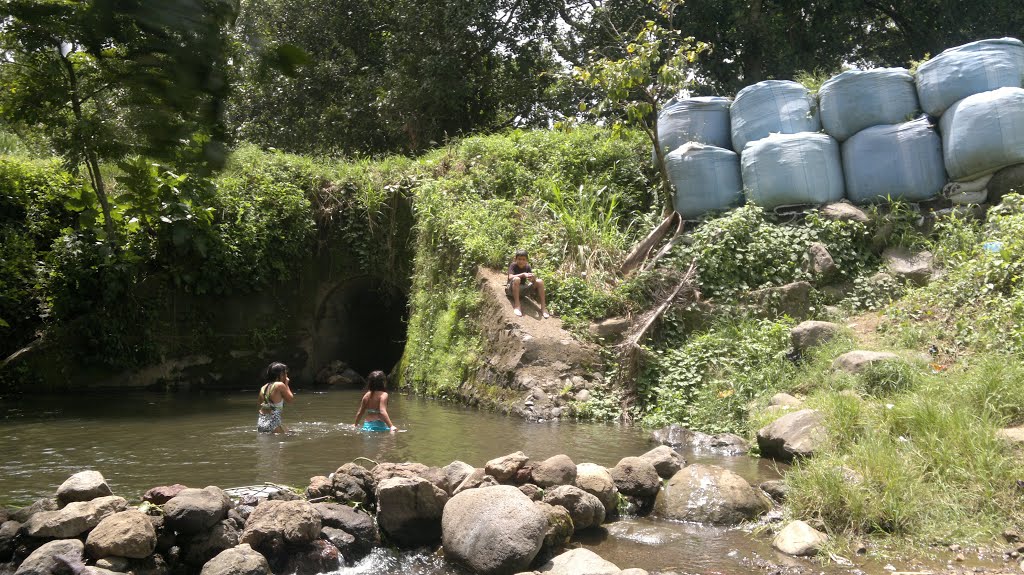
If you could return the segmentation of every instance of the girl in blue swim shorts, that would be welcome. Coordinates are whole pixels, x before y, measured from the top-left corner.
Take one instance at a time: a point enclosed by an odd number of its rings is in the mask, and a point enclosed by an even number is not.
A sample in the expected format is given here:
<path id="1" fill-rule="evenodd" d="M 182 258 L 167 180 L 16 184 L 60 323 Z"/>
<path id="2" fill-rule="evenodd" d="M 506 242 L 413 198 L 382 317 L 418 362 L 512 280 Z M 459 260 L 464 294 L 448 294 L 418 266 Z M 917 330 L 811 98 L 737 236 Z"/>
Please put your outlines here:
<path id="1" fill-rule="evenodd" d="M 389 417 L 387 409 L 388 394 L 386 390 L 387 379 L 385 374 L 380 370 L 369 373 L 367 391 L 363 395 L 354 425 L 358 426 L 362 420 L 362 431 L 376 432 L 397 431 L 397 427 L 393 425 Z"/>

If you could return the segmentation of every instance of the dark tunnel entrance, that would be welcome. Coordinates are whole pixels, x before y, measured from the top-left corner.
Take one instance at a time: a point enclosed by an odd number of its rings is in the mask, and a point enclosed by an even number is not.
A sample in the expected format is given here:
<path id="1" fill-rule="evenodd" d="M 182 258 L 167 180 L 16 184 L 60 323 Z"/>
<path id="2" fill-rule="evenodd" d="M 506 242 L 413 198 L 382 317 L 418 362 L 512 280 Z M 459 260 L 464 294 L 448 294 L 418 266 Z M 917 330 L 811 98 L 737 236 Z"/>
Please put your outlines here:
<path id="1" fill-rule="evenodd" d="M 395 285 L 368 276 L 352 279 L 338 286 L 323 300 L 317 314 L 315 337 L 313 344 L 313 366 L 315 374 L 338 359 L 364 377 L 373 370 L 381 370 L 388 374 L 400 360 L 404 347 L 406 335 L 407 305 L 406 295 Z"/>

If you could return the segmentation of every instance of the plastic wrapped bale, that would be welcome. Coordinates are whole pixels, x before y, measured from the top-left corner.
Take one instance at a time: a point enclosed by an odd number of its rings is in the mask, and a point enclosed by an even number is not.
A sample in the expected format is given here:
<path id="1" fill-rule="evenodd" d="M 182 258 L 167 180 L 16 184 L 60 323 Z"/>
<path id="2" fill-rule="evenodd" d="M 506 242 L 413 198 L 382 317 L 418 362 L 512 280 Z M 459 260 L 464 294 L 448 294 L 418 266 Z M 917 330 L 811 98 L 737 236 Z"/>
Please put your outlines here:
<path id="1" fill-rule="evenodd" d="M 847 198 L 854 203 L 865 203 L 885 200 L 889 198 L 916 202 L 926 200 L 938 194 L 946 183 L 946 174 L 943 160 L 941 137 L 925 117 L 917 120 L 900 124 L 876 126 L 860 131 L 842 144 L 842 163 L 845 180 Z"/>
<path id="2" fill-rule="evenodd" d="M 739 155 L 728 149 L 691 142 L 683 145 L 666 156 L 666 167 L 670 178 L 676 190 L 674 203 L 676 211 L 680 213 L 684 219 L 694 219 L 711 211 L 727 209 L 739 205 L 743 199 L 743 187 L 740 172 Z"/>
<path id="3" fill-rule="evenodd" d="M 972 95 L 1005 87 L 1021 87 L 1024 80 L 1024 43 L 1014 38 L 1002 38 L 979 41 L 948 49 L 926 62 L 920 65 L 916 73 L 916 84 L 918 96 L 922 108 L 927 114 L 938 117 L 955 102 Z"/>
<path id="4" fill-rule="evenodd" d="M 1001 88 L 996 90 L 972 95 L 952 105 L 941 118 L 940 125 L 946 170 L 953 181 L 972 180 L 1011 165 L 1024 162 L 1024 88 Z"/>
<path id="5" fill-rule="evenodd" d="M 686 99 L 670 100 L 662 109 L 658 116 L 659 140 L 663 153 L 667 154 L 688 142 L 694 142 L 724 148 L 731 148 L 730 118 L 729 111 L 732 100 L 721 97 L 696 97 Z"/>
<path id="6" fill-rule="evenodd" d="M 863 129 L 878 125 L 897 124 L 914 116 L 919 106 L 913 78 L 905 68 L 882 68 L 871 70 L 853 70 L 841 73 L 822 84 L 818 93 L 821 123 L 826 132 L 841 143 Z"/>
<path id="7" fill-rule="evenodd" d="M 783 206 L 828 203 L 838 201 L 844 197 L 844 180 L 842 170 L 839 145 L 834 138 L 825 134 L 809 133 L 790 134 L 775 134 L 747 145 L 741 157 L 741 171 L 748 202 L 770 209 Z"/>
<path id="8" fill-rule="evenodd" d="M 791 81 L 770 80 L 757 83 L 740 90 L 732 104 L 730 112 L 732 140 L 732 149 L 742 154 L 747 143 L 764 138 L 773 133 L 788 134 L 803 132 L 818 132 L 821 127 L 816 100 L 805 87 L 798 83 Z"/>

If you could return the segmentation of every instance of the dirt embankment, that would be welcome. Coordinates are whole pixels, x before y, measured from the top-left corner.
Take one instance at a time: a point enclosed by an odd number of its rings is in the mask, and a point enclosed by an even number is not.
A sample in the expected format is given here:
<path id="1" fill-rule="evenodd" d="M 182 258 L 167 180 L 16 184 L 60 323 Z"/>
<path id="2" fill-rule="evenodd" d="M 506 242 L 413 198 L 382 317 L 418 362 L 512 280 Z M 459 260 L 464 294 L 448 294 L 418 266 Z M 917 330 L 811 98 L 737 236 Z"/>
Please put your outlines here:
<path id="1" fill-rule="evenodd" d="M 478 285 L 483 297 L 483 303 L 480 321 L 484 342 L 483 362 L 474 379 L 476 384 L 465 390 L 469 403 L 497 403 L 508 411 L 533 420 L 543 420 L 561 417 L 566 404 L 584 390 L 604 385 L 603 365 L 597 346 L 581 341 L 565 330 L 559 318 L 542 319 L 539 306 L 533 298 L 522 299 L 523 317 L 514 316 L 511 300 L 505 293 L 506 275 L 499 271 L 481 268 L 477 274 Z"/>

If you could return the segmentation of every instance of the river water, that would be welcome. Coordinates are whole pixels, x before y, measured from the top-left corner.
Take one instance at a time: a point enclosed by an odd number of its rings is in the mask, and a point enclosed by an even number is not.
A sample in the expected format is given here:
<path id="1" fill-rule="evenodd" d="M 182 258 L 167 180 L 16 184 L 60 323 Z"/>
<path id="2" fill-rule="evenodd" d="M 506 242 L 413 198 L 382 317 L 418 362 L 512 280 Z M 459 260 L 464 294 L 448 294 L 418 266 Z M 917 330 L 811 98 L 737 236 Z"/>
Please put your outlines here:
<path id="1" fill-rule="evenodd" d="M 69 475 L 87 468 L 102 472 L 115 493 L 135 501 L 150 487 L 175 483 L 198 487 L 216 485 L 225 488 L 274 482 L 303 488 L 314 475 L 326 475 L 355 458 L 394 462 L 413 461 L 440 467 L 456 459 L 478 466 L 493 458 L 521 449 L 535 461 L 563 452 L 578 463 L 591 462 L 610 467 L 624 456 L 639 455 L 653 447 L 647 432 L 619 424 L 529 423 L 519 419 L 425 399 L 393 394 L 389 412 L 402 433 L 361 433 L 351 426 L 361 396 L 358 390 L 300 391 L 285 409 L 284 420 L 292 434 L 271 436 L 255 433 L 257 397 L 253 392 L 172 394 L 130 393 L 68 398 L 50 397 L 8 401 L 0 409 L 0 431 L 4 438 L 4 463 L 0 468 L 0 503 L 21 504 L 52 494 Z M 744 531 L 629 517 L 576 539 L 576 544 L 587 547 L 620 566 L 685 573 L 763 574 L 757 560 L 811 565 L 804 561 L 787 558 L 772 551 L 764 537 L 756 537 Z M 456 574 L 461 572 L 431 554 L 381 550 L 356 565 L 343 568 L 341 574 L 398 572 L 428 575 Z M 780 476 L 774 464 L 747 456 L 725 457 L 685 453 L 686 461 L 716 464 L 731 469 L 753 483 Z M 846 572 L 816 567 L 815 572 Z"/>

